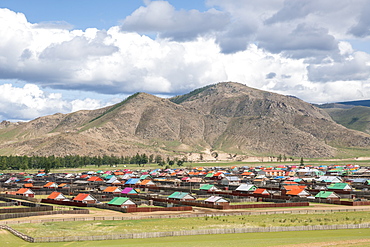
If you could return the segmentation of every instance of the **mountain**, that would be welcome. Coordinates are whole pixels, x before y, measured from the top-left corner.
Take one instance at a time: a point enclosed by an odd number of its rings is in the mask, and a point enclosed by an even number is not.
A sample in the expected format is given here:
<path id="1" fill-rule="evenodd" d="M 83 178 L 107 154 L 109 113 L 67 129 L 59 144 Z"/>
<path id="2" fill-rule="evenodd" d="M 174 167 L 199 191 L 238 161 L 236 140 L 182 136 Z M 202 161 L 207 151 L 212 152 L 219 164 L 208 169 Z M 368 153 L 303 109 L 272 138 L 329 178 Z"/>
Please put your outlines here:
<path id="1" fill-rule="evenodd" d="M 26 123 L 12 123 L 4 121 L 0 125 L 0 155 L 54 155 L 58 156 L 71 155 L 133 155 L 137 153 L 190 156 L 200 152 L 250 156 L 273 156 L 282 155 L 300 157 L 320 157 L 353 156 L 370 153 L 370 135 L 360 132 L 348 129 L 334 122 L 324 110 L 296 98 L 254 89 L 238 83 L 224 82 L 194 90 L 187 94 L 166 99 L 143 93 L 136 93 L 125 100 L 113 106 L 91 111 L 84 110 L 68 114 L 56 114 L 39 118 Z"/>
<path id="2" fill-rule="evenodd" d="M 338 104 L 342 105 L 357 106 L 363 106 L 370 107 L 370 100 L 361 100 L 357 101 L 353 101 L 339 102 L 335 104 Z"/>
<path id="3" fill-rule="evenodd" d="M 364 132 L 370 135 L 370 109 L 369 105 L 370 101 L 365 100 L 363 101 L 357 101 L 336 103 L 320 105 L 318 106 L 327 112 L 332 118 L 336 122 L 346 127 L 347 128 Z"/>

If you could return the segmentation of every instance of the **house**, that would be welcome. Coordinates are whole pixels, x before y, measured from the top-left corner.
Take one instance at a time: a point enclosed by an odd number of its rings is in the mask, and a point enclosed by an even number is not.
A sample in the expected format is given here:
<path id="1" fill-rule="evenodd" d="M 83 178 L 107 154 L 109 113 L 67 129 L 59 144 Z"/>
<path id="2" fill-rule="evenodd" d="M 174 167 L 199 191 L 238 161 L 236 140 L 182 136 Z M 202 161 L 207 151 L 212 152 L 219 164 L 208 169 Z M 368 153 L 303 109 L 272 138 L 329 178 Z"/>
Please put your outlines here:
<path id="1" fill-rule="evenodd" d="M 32 188 L 33 186 L 33 184 L 31 183 L 26 183 L 22 186 L 26 188 Z"/>
<path id="2" fill-rule="evenodd" d="M 29 178 L 25 178 L 23 181 L 28 183 L 32 183 L 34 180 L 33 179 L 28 177 Z"/>
<path id="3" fill-rule="evenodd" d="M 290 191 L 286 192 L 286 195 L 290 196 L 305 197 L 311 196 L 311 194 L 306 190 L 302 188 L 296 188 L 298 189 L 288 190 Z"/>
<path id="4" fill-rule="evenodd" d="M 105 182 L 108 184 L 112 184 L 116 182 L 117 181 L 118 181 L 117 177 L 116 176 L 112 176 L 108 179 L 109 180 Z"/>
<path id="5" fill-rule="evenodd" d="M 340 177 L 336 176 L 321 176 L 315 180 L 318 182 L 329 183 L 342 183 L 343 181 Z"/>
<path id="6" fill-rule="evenodd" d="M 46 188 L 58 188 L 58 184 L 54 182 L 49 182 L 42 187 Z"/>
<path id="7" fill-rule="evenodd" d="M 58 188 L 69 188 L 70 186 L 71 185 L 66 183 L 62 183 L 58 185 Z"/>
<path id="8" fill-rule="evenodd" d="M 130 187 L 128 187 L 124 188 L 121 192 L 123 194 L 131 194 L 133 195 L 138 194 L 139 191 L 135 189 Z"/>
<path id="9" fill-rule="evenodd" d="M 209 184 L 205 184 L 203 185 L 202 185 L 199 189 L 203 191 L 211 191 L 209 192 L 218 191 L 220 190 L 214 185 Z"/>
<path id="10" fill-rule="evenodd" d="M 105 181 L 101 178 L 96 176 L 93 176 L 89 178 L 88 177 L 87 181 L 92 182 L 101 182 Z"/>
<path id="11" fill-rule="evenodd" d="M 267 191 L 268 190 L 263 188 L 260 188 L 256 189 L 254 192 L 253 190 L 253 195 L 269 195 L 271 194 Z"/>
<path id="12" fill-rule="evenodd" d="M 108 193 L 117 194 L 122 192 L 122 190 L 118 187 L 108 186 L 110 187 L 106 187 L 103 191 L 104 193 Z"/>
<path id="13" fill-rule="evenodd" d="M 230 202 L 227 200 L 219 196 L 212 196 L 208 198 L 204 201 L 206 204 L 221 205 L 229 205 Z"/>
<path id="14" fill-rule="evenodd" d="M 156 186 L 156 185 L 152 180 L 148 179 L 142 181 L 141 180 L 140 185 L 147 186 Z"/>
<path id="15" fill-rule="evenodd" d="M 236 176 L 225 176 L 225 177 L 221 179 L 221 184 L 224 185 L 228 186 L 231 185 L 239 185 L 241 180 L 242 179 Z"/>
<path id="16" fill-rule="evenodd" d="M 107 203 L 110 206 L 114 206 L 124 208 L 130 208 L 137 207 L 137 204 L 130 199 L 131 198 L 123 197 L 116 197 L 111 200 L 111 201 Z"/>
<path id="17" fill-rule="evenodd" d="M 349 184 L 345 183 L 333 183 L 335 184 L 331 184 L 326 187 L 330 190 L 338 190 L 351 191 L 353 190 L 351 186 Z"/>
<path id="18" fill-rule="evenodd" d="M 136 178 L 132 178 L 128 179 L 125 183 L 125 185 L 135 185 L 140 183 L 141 182 L 140 179 Z"/>
<path id="19" fill-rule="evenodd" d="M 332 191 L 320 191 L 319 193 L 315 195 L 315 198 L 326 199 L 335 199 L 333 200 L 337 199 L 340 199 L 340 196 L 334 192 Z"/>
<path id="20" fill-rule="evenodd" d="M 190 194 L 186 192 L 176 192 L 172 193 L 169 197 L 168 195 L 168 199 L 177 200 L 185 201 L 192 200 L 196 200 L 196 198 Z"/>
<path id="21" fill-rule="evenodd" d="M 99 202 L 95 199 L 92 195 L 83 193 L 79 193 L 76 197 L 73 198 L 73 201 L 76 202 L 91 204 Z"/>
<path id="22" fill-rule="evenodd" d="M 69 199 L 68 199 L 60 192 L 55 191 L 51 193 L 51 194 L 46 198 L 50 200 L 63 201 L 69 201 Z"/>
<path id="23" fill-rule="evenodd" d="M 257 188 L 255 185 L 251 184 L 240 184 L 242 185 L 238 186 L 235 190 L 239 192 L 248 192 L 253 193 Z"/>
<path id="24" fill-rule="evenodd" d="M 286 172 L 285 170 L 265 170 L 266 174 L 266 176 L 270 177 L 279 176 L 285 176 Z"/>
<path id="25" fill-rule="evenodd" d="M 28 197 L 34 197 L 35 195 L 35 193 L 29 188 L 22 188 L 20 189 L 14 194 Z"/>

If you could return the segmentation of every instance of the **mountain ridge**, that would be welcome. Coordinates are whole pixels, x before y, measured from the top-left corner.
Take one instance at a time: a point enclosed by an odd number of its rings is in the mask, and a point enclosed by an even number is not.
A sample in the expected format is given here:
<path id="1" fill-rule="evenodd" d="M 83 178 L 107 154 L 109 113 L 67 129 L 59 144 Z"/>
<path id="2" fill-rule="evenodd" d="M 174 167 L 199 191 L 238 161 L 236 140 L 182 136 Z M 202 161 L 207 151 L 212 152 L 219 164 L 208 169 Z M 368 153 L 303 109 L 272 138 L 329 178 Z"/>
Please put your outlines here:
<path id="1" fill-rule="evenodd" d="M 135 93 L 118 104 L 95 110 L 84 110 L 67 114 L 56 114 L 38 118 L 26 123 L 10 123 L 3 121 L 0 125 L 0 155 L 52 155 L 61 156 L 74 154 L 91 156 L 104 155 L 133 155 L 137 153 L 150 153 L 170 156 L 187 155 L 208 151 L 249 156 L 259 155 L 266 156 L 276 156 L 280 154 L 298 157 L 332 157 L 340 155 L 355 155 L 347 150 L 353 149 L 370 150 L 370 135 L 345 128 L 332 120 L 328 113 L 321 109 L 294 97 L 281 95 L 248 87 L 242 84 L 233 82 L 222 82 L 200 88 L 186 94 L 167 99 L 144 93 Z"/>

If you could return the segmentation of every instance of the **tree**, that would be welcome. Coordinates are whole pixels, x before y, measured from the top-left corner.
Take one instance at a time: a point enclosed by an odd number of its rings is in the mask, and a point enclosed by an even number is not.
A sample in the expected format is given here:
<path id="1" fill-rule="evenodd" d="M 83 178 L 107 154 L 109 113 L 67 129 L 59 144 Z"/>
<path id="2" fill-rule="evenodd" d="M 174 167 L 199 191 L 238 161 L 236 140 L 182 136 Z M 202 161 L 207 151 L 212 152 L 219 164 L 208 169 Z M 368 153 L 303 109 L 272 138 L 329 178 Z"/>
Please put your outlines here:
<path id="1" fill-rule="evenodd" d="M 169 160 L 168 164 L 171 168 L 175 163 L 175 161 L 173 160 Z"/>
<path id="2" fill-rule="evenodd" d="M 184 161 L 182 160 L 178 160 L 177 162 L 177 166 L 181 167 L 182 166 L 183 166 Z"/>
<path id="3" fill-rule="evenodd" d="M 155 158 L 155 163 L 159 163 L 162 162 L 162 156 L 158 155 L 156 155 Z"/>
<path id="4" fill-rule="evenodd" d="M 154 155 L 152 154 L 149 156 L 148 163 L 153 163 L 154 159 Z"/>
<path id="5" fill-rule="evenodd" d="M 302 156 L 300 160 L 300 165 L 303 166 L 304 166 L 304 161 Z"/>
<path id="6" fill-rule="evenodd" d="M 148 163 L 148 157 L 145 153 L 141 155 L 140 160 L 140 164 L 144 165 L 143 166 Z"/>
<path id="7" fill-rule="evenodd" d="M 277 157 L 277 161 L 280 162 L 282 161 L 282 155 L 281 154 Z"/>

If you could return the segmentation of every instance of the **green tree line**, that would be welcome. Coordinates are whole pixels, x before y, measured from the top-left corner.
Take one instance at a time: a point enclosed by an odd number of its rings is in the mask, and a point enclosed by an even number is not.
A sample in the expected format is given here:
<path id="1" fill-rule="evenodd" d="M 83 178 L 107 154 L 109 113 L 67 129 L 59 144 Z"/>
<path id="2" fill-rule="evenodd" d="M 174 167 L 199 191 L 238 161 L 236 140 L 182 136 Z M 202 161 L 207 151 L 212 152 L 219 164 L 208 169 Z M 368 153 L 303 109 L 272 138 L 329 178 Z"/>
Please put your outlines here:
<path id="1" fill-rule="evenodd" d="M 155 163 L 162 167 L 170 167 L 176 164 L 181 167 L 185 161 L 185 159 L 180 159 L 176 158 L 172 159 L 168 157 L 164 159 L 161 155 L 145 154 L 138 154 L 131 156 L 110 156 L 106 155 L 102 156 L 97 156 L 89 157 L 91 156 L 70 155 L 62 157 L 50 156 L 0 156 L 0 170 L 15 170 L 38 169 L 43 169 L 48 173 L 51 169 L 68 168 L 78 168 L 85 167 L 89 165 L 95 165 L 96 167 L 105 166 L 112 166 L 120 164 L 135 164 L 142 167 L 149 163 L 151 164 Z"/>

